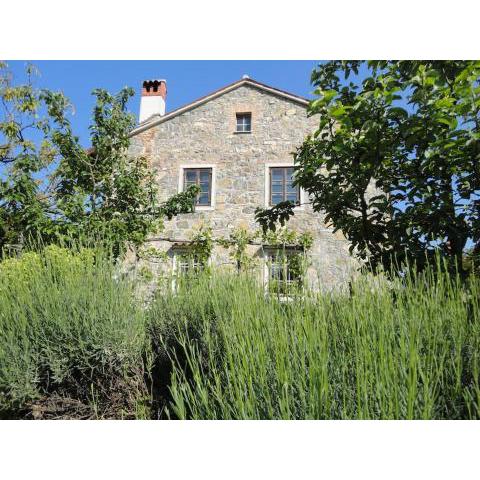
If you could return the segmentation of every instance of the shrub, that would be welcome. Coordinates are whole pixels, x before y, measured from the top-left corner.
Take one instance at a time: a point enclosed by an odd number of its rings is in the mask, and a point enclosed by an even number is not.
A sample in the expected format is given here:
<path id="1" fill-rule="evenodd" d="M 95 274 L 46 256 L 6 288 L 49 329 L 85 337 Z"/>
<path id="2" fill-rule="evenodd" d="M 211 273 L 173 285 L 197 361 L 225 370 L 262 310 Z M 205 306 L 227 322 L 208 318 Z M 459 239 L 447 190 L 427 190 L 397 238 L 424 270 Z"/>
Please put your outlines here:
<path id="1" fill-rule="evenodd" d="M 18 416 L 29 412 L 35 416 L 132 416 L 139 401 L 146 394 L 144 382 L 143 361 L 145 354 L 144 312 L 133 302 L 133 288 L 129 281 L 117 275 L 113 264 L 104 253 L 85 249 L 74 251 L 52 246 L 39 253 L 26 253 L 20 259 L 11 258 L 0 263 L 0 408 L 3 416 Z"/>

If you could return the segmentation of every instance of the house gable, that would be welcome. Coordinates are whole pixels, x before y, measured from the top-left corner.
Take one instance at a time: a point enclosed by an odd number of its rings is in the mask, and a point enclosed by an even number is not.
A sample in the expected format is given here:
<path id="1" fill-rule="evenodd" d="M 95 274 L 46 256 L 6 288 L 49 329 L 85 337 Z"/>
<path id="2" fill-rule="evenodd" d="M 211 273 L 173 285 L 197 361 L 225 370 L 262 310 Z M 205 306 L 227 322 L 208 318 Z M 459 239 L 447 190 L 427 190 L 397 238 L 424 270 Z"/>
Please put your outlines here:
<path id="1" fill-rule="evenodd" d="M 176 117 L 201 106 L 207 103 L 242 87 L 250 87 L 268 95 L 276 97 L 306 108 L 309 104 L 309 100 L 291 93 L 272 87 L 249 78 L 244 78 L 240 80 L 211 93 L 192 102 L 168 113 L 162 116 L 154 116 L 139 125 L 131 132 L 131 136 L 134 136 L 160 124 L 168 121 Z"/>

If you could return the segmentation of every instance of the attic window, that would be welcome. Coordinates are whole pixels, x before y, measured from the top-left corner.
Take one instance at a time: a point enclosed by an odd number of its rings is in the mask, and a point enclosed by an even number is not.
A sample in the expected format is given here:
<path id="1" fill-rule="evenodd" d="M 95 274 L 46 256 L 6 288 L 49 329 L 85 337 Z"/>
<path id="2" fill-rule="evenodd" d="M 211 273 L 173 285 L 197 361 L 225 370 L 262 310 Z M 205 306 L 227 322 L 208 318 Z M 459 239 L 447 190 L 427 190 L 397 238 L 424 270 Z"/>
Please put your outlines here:
<path id="1" fill-rule="evenodd" d="M 245 113 L 237 113 L 236 116 L 236 132 L 239 133 L 250 133 L 251 131 L 251 114 L 252 113 L 249 112 Z"/>

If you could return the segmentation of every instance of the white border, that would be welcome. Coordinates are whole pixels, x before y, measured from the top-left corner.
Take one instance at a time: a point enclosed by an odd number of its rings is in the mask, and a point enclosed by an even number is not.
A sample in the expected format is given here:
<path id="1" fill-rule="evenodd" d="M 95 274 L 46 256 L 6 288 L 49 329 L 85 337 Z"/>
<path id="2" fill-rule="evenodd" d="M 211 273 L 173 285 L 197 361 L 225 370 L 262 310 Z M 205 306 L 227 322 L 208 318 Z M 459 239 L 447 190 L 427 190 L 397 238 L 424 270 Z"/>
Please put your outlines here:
<path id="1" fill-rule="evenodd" d="M 197 479 L 241 480 L 262 478 L 280 480 L 302 479 L 409 480 L 423 479 L 448 480 L 478 477 L 478 439 L 480 432 L 480 421 L 210 421 L 59 421 L 1 421 L 2 478 L 48 480 L 64 479 L 68 471 L 68 479 L 102 478 L 119 480 L 140 478 Z M 51 458 L 55 451 L 55 464 L 46 461 Z M 89 459 L 81 462 L 80 457 Z"/>
<path id="2" fill-rule="evenodd" d="M 211 168 L 212 170 L 211 200 L 211 206 L 195 206 L 195 211 L 211 211 L 215 210 L 215 200 L 216 178 L 216 164 L 210 164 L 194 163 L 192 164 L 184 164 L 180 165 L 179 169 L 178 182 L 178 193 L 184 192 L 184 187 L 183 183 L 184 173 L 183 174 L 184 169 L 193 168 Z"/>
<path id="3" fill-rule="evenodd" d="M 265 177 L 264 182 L 264 202 L 266 208 L 270 208 L 269 200 L 270 194 L 269 169 L 275 167 L 293 167 L 294 163 L 291 161 L 289 162 L 282 162 L 266 163 L 264 167 L 265 167 L 264 174 Z M 306 196 L 304 190 L 300 187 L 300 203 L 301 205 L 294 207 L 294 211 L 302 211 L 305 209 L 304 206 Z"/>
<path id="4" fill-rule="evenodd" d="M 114 3 L 110 1 L 86 0 L 76 5 L 74 14 L 56 0 L 33 1 L 26 0 L 22 3 L 20 31 L 19 26 L 19 4 L 15 2 L 2 2 L 2 17 L 4 21 L 0 30 L 1 58 L 42 59 L 48 58 L 107 59 L 199 59 L 322 59 L 405 58 L 424 59 L 479 58 L 478 26 L 479 4 L 473 0 L 456 1 L 452 9 L 452 2 L 441 0 L 435 2 L 412 0 L 405 0 L 401 3 L 376 0 L 348 0 L 342 3 L 341 28 L 337 21 L 327 21 L 338 16 L 338 4 L 331 2 L 314 2 L 310 0 L 298 0 L 293 4 L 282 6 L 256 0 L 243 0 L 242 8 L 228 9 L 221 0 L 162 2 L 161 7 L 153 8 L 123 0 Z M 234 31 L 247 28 L 250 34 L 244 36 L 240 46 Z M 320 15 L 324 20 L 319 28 L 311 28 L 310 21 Z"/>

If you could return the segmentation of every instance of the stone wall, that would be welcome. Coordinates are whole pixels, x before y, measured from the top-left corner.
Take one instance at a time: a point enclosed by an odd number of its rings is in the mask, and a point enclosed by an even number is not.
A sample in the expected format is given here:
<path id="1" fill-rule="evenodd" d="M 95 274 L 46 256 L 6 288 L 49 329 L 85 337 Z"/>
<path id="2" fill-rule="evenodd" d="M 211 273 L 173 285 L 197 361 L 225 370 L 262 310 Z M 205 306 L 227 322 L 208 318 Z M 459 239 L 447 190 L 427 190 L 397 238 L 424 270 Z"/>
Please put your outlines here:
<path id="1" fill-rule="evenodd" d="M 201 223 L 212 226 L 214 238 L 227 237 L 236 227 L 244 227 L 250 230 L 258 229 L 254 219 L 254 209 L 259 206 L 266 207 L 266 164 L 293 164 L 292 154 L 308 134 L 316 128 L 318 119 L 307 117 L 304 105 L 265 92 L 249 85 L 244 85 L 193 109 L 173 117 L 132 137 L 131 155 L 146 155 L 154 168 L 160 189 L 160 200 L 165 200 L 181 189 L 181 169 L 185 166 L 210 166 L 214 168 L 215 208 L 180 216 L 166 222 L 161 237 L 179 241 L 188 240 Z M 309 253 L 311 264 L 308 273 L 309 282 L 315 287 L 329 289 L 346 284 L 356 266 L 348 254 L 348 245 L 342 235 L 334 233 L 323 224 L 323 214 L 314 213 L 309 205 L 297 208 L 295 215 L 288 223 L 288 227 L 300 232 L 309 231 L 314 235 L 314 244 Z M 236 133 L 236 112 L 252 112 L 252 133 Z M 222 247 L 215 247 L 211 261 L 216 264 L 232 264 L 228 254 Z M 150 241 L 152 245 L 172 255 L 172 242 L 158 239 Z M 262 261 L 263 255 L 261 246 L 250 246 L 249 251 Z"/>

